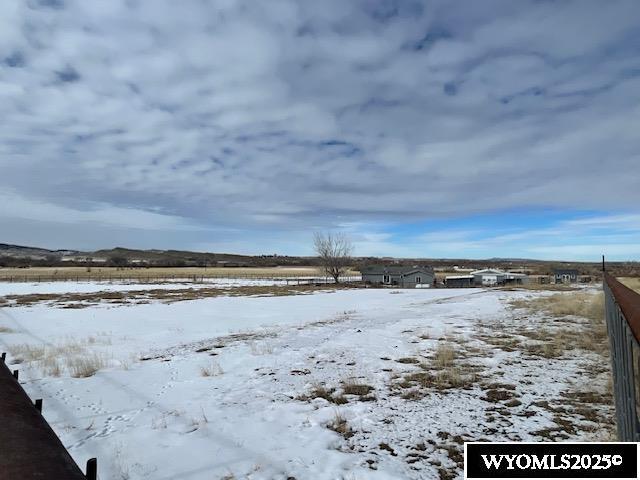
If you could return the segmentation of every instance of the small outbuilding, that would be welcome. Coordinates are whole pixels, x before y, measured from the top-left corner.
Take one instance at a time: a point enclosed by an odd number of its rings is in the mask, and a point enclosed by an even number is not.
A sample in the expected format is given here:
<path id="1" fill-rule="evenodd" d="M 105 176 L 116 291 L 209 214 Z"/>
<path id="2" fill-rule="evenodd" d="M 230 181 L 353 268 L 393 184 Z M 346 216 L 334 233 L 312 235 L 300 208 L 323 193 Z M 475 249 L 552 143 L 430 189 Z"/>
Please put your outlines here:
<path id="1" fill-rule="evenodd" d="M 505 273 L 502 285 L 521 285 L 529 283 L 529 276 L 525 274 L 519 273 L 505 272 Z"/>
<path id="2" fill-rule="evenodd" d="M 451 288 L 465 288 L 474 286 L 474 275 L 459 275 L 455 276 L 445 276 L 445 282 L 446 287 Z"/>
<path id="3" fill-rule="evenodd" d="M 429 287 L 434 284 L 435 276 L 433 268 L 420 266 L 388 265 L 367 265 L 361 269 L 362 279 L 365 283 L 379 285 L 388 285 L 409 288 Z"/>
<path id="4" fill-rule="evenodd" d="M 556 284 L 567 283 L 577 283 L 578 279 L 579 273 L 577 269 L 554 269 L 554 279 Z"/>
<path id="5" fill-rule="evenodd" d="M 495 269 L 484 269 L 471 272 L 471 274 L 474 278 L 474 284 L 484 286 L 491 286 L 500 285 L 504 283 L 505 272 Z"/>

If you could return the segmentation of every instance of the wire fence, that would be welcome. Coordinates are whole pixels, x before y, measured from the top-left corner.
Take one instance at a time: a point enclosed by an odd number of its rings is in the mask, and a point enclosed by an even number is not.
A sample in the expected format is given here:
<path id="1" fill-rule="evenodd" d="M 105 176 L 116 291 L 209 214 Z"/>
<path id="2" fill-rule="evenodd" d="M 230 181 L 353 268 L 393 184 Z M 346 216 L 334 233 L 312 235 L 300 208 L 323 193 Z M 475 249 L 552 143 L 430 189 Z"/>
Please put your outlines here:
<path id="1" fill-rule="evenodd" d="M 616 417 L 618 437 L 619 441 L 640 442 L 640 295 L 624 285 L 612 276 L 605 272 L 603 286 L 605 294 L 605 314 L 610 344 Z"/>

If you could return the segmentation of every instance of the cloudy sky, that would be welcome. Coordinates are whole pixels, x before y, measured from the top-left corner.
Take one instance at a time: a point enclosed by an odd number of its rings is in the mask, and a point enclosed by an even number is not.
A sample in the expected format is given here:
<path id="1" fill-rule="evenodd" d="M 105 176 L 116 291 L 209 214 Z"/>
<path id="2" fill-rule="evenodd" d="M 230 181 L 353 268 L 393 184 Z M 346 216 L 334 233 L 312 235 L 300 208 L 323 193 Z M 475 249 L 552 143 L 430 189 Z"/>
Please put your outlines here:
<path id="1" fill-rule="evenodd" d="M 1 0 L 0 11 L 0 242 L 59 248 L 93 249 L 117 246 L 253 253 L 310 254 L 312 231 L 343 230 L 353 237 L 358 255 L 445 257 L 518 257 L 596 260 L 602 252 L 614 259 L 640 259 L 640 1 L 591 1 L 233 0 Z"/>

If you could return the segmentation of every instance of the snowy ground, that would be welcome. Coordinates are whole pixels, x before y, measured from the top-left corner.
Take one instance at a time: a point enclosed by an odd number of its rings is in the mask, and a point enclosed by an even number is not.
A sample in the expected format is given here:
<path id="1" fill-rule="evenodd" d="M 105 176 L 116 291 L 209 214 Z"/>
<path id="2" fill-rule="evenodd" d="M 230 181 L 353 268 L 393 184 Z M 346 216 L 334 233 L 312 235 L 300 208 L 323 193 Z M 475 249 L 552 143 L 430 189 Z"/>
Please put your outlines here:
<path id="1" fill-rule="evenodd" d="M 227 278 L 206 278 L 201 282 L 193 282 L 186 279 L 182 282 L 174 280 L 165 282 L 144 283 L 132 282 L 87 282 L 83 281 L 77 282 L 68 281 L 52 282 L 26 282 L 18 283 L 0 282 L 0 297 L 6 295 L 15 295 L 59 293 L 84 293 L 106 291 L 135 291 L 159 288 L 171 289 L 204 288 L 213 287 L 260 286 L 283 285 L 292 284 L 285 279 L 249 279 Z"/>
<path id="2" fill-rule="evenodd" d="M 470 440 L 585 440 L 595 438 L 601 425 L 610 422 L 610 400 L 605 394 L 608 362 L 596 353 L 573 349 L 548 358 L 539 350 L 524 348 L 540 328 L 583 328 L 580 318 L 554 319 L 527 314 L 508 305 L 511 300 L 545 293 L 522 291 L 478 290 L 402 290 L 354 289 L 285 296 L 223 296 L 168 304 L 160 302 L 129 305 L 98 304 L 81 309 L 58 308 L 46 302 L 0 308 L 0 346 L 9 352 L 8 362 L 20 362 L 21 377 L 31 398 L 44 398 L 43 413 L 79 464 L 96 455 L 101 479 L 339 479 L 462 478 L 462 442 Z M 78 358 L 93 359 L 101 369 L 85 379 L 70 376 Z M 0 285 L 0 297 L 23 287 Z"/>

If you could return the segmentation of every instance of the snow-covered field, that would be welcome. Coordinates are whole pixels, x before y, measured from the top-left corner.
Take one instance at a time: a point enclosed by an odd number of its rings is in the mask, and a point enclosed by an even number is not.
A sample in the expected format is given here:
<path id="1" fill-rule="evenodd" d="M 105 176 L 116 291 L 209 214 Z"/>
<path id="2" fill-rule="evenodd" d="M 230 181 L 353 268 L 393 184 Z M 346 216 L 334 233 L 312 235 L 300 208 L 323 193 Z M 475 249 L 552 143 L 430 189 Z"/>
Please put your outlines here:
<path id="1" fill-rule="evenodd" d="M 249 279 L 227 278 L 206 278 L 201 282 L 193 282 L 186 279 L 182 282 L 174 280 L 165 282 L 144 283 L 132 282 L 125 283 L 119 282 L 87 282 L 83 281 L 77 282 L 68 281 L 52 282 L 26 282 L 18 283 L 0 282 L 0 297 L 6 295 L 15 295 L 60 293 L 85 293 L 106 291 L 110 292 L 117 291 L 136 291 L 152 289 L 178 289 L 218 287 L 222 288 L 242 286 L 266 286 L 295 284 L 285 279 Z"/>
<path id="2" fill-rule="evenodd" d="M 225 296 L 172 303 L 153 302 L 123 306 L 103 303 L 80 309 L 59 308 L 46 302 L 0 308 L 0 346 L 9 352 L 8 363 L 20 362 L 21 379 L 32 398 L 44 398 L 43 413 L 79 465 L 96 455 L 101 479 L 346 479 L 461 478 L 463 441 L 484 439 L 493 440 L 595 439 L 601 425 L 608 422 L 612 411 L 605 394 L 608 363 L 597 353 L 574 349 L 547 356 L 542 349 L 525 348 L 540 328 L 584 328 L 580 318 L 547 318 L 541 314 L 530 315 L 509 305 L 515 299 L 539 296 L 545 292 L 464 289 L 452 290 L 324 289 L 312 294 L 283 296 Z M 50 293 L 68 293 L 68 287 L 0 284 L 0 295 L 34 293 L 34 287 Z M 74 285 L 86 292 L 136 288 L 142 285 Z"/>

